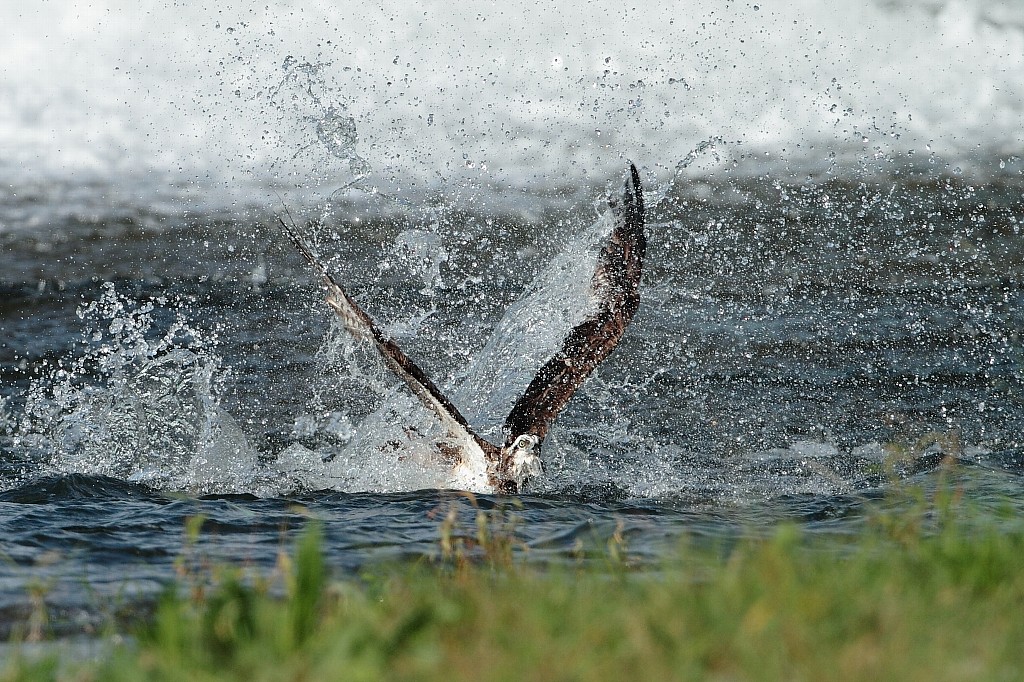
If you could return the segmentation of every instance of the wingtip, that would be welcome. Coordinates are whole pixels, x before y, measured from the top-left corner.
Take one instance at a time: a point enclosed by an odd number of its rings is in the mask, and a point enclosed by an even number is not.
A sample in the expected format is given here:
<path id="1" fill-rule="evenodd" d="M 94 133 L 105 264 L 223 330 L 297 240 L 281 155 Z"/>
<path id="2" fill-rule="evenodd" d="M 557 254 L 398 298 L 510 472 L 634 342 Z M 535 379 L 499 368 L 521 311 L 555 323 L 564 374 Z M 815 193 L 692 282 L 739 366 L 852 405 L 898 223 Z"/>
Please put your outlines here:
<path id="1" fill-rule="evenodd" d="M 320 277 L 329 285 L 337 285 L 325 266 L 314 253 L 311 247 L 293 226 L 289 226 L 284 219 L 278 216 L 278 220 L 280 224 L 293 244 Z"/>
<path id="2" fill-rule="evenodd" d="M 641 184 L 640 176 L 637 168 L 633 162 L 629 160 L 629 178 L 636 189 L 638 193 L 642 191 Z"/>
<path id="3" fill-rule="evenodd" d="M 309 260 L 315 260 L 312 256 L 310 247 L 306 244 L 304 239 L 298 234 L 297 230 L 287 224 L 285 220 L 281 216 L 277 216 L 279 223 L 294 246 Z"/>
<path id="4" fill-rule="evenodd" d="M 625 185 L 624 201 L 628 204 L 634 204 L 639 207 L 642 212 L 643 208 L 643 192 L 641 182 L 640 175 L 635 165 L 632 161 L 628 161 L 629 167 L 629 173 Z"/>

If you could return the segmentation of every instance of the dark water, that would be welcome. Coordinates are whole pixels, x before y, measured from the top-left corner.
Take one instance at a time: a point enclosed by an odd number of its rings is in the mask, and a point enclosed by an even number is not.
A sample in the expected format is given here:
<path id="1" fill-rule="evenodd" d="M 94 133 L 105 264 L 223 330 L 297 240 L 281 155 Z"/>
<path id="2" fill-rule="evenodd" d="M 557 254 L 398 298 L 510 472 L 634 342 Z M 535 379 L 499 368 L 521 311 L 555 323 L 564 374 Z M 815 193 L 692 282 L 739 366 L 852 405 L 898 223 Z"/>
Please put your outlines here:
<path id="1" fill-rule="evenodd" d="M 1018 165 L 972 176 L 905 165 L 883 175 L 850 170 L 811 177 L 758 173 L 650 186 L 649 241 L 642 305 L 624 341 L 563 414 L 544 448 L 547 475 L 530 494 L 514 500 L 480 495 L 475 505 L 512 512 L 528 561 L 567 561 L 602 546 L 620 525 L 636 558 L 655 561 L 683 534 L 723 540 L 791 519 L 812 532 L 855 532 L 872 503 L 902 479 L 927 486 L 950 474 L 983 509 L 1019 496 L 1024 468 L 1024 353 L 1020 333 L 1024 319 L 1024 185 Z M 42 589 L 58 632 L 88 631 L 123 604 L 146 603 L 174 574 L 189 517 L 206 517 L 196 554 L 268 568 L 309 516 L 323 520 L 330 563 L 342 575 L 384 563 L 437 557 L 440 526 L 451 508 L 471 533 L 475 502 L 454 492 L 419 491 L 397 454 L 363 451 L 360 438 L 385 420 L 423 422 L 375 360 L 333 328 L 314 282 L 267 213 L 187 214 L 171 205 L 106 205 L 104 188 L 41 187 L 4 196 L 0 237 L 0 427 L 0 619 L 11 627 L 33 609 L 33 590 Z M 415 205 L 377 200 L 323 207 L 292 207 L 295 214 L 324 218 L 310 230 L 342 281 L 438 381 L 460 396 L 485 383 L 486 372 L 473 366 L 503 314 L 555 255 L 577 242 L 595 216 L 588 202 L 539 196 L 520 211 L 497 214 L 448 205 L 440 194 Z M 505 389 L 492 384 L 483 396 L 461 397 L 469 413 Z"/>

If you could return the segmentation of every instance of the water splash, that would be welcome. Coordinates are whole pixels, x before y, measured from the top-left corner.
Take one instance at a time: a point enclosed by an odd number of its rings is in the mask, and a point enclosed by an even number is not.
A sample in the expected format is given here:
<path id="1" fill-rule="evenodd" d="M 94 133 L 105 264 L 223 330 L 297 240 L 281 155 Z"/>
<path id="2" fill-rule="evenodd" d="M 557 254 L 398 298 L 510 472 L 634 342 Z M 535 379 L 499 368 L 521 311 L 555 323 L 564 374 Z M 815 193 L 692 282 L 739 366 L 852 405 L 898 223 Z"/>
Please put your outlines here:
<path id="1" fill-rule="evenodd" d="M 283 178 L 297 177 L 303 179 L 302 186 L 317 186 L 325 182 L 335 183 L 339 177 L 351 176 L 351 182 L 357 181 L 371 171 L 371 165 L 357 152 L 358 136 L 356 120 L 348 110 L 348 98 L 340 87 L 336 85 L 326 72 L 330 64 L 301 61 L 289 55 L 282 64 L 283 75 L 280 80 L 268 93 L 268 101 L 276 114 L 280 128 L 272 134 L 274 143 L 278 148 L 277 160 L 271 164 L 271 170 Z"/>
<path id="2" fill-rule="evenodd" d="M 494 329 L 488 342 L 456 380 L 452 397 L 458 404 L 467 405 L 466 417 L 479 427 L 481 434 L 500 439 L 500 427 L 515 400 L 522 394 L 540 366 L 560 349 L 568 331 L 585 319 L 595 304 L 590 295 L 590 282 L 596 267 L 601 240 L 609 234 L 613 226 L 612 211 L 605 210 L 585 231 L 566 245 L 537 276 L 524 294 L 508 308 Z"/>
<path id="3" fill-rule="evenodd" d="M 614 226 L 611 211 L 605 209 L 582 234 L 575 237 L 541 272 L 520 299 L 506 310 L 487 342 L 470 363 L 444 388 L 482 436 L 500 441 L 500 427 L 514 400 L 520 395 L 541 365 L 558 350 L 567 332 L 588 314 L 592 306 L 588 287 L 596 265 L 600 243 Z M 392 491 L 442 487 L 449 473 L 445 466 L 437 463 L 436 446 L 446 438 L 433 415 L 425 410 L 400 386 L 392 382 L 387 388 L 377 383 L 379 404 L 363 418 L 349 440 L 341 444 L 336 441 L 312 452 L 289 447 L 276 462 L 282 474 L 307 486 L 357 491 Z M 362 383 L 364 388 L 388 374 L 377 357 L 358 356 L 348 334 L 339 342 L 336 329 L 329 337 L 326 369 L 343 375 L 341 381 Z M 396 242 L 399 249 L 413 246 L 438 247 L 437 233 L 405 231 Z M 439 279 L 440 249 L 419 270 L 429 287 Z M 304 414 L 302 423 L 308 427 L 317 423 Z"/>
<path id="4" fill-rule="evenodd" d="M 441 265 L 448 261 L 448 254 L 444 246 L 435 221 L 433 231 L 414 228 L 403 231 L 396 239 L 392 250 L 405 265 L 411 273 L 422 281 L 424 286 L 419 293 L 428 296 L 433 296 L 435 288 L 442 288 L 444 284 L 441 275 Z"/>
<path id="5" fill-rule="evenodd" d="M 189 325 L 181 309 L 174 309 L 166 297 L 141 303 L 118 293 L 114 285 L 107 282 L 99 299 L 79 308 L 78 315 L 85 323 L 80 355 L 66 366 L 58 365 L 32 382 L 15 429 L 14 444 L 42 462 L 43 473 L 83 473 L 143 482 L 158 488 L 199 492 L 248 490 L 255 462 L 254 454 L 240 428 L 220 405 L 218 396 L 223 376 L 215 350 L 218 340 Z M 170 315 L 174 317 L 162 332 L 157 319 Z"/>
<path id="6" fill-rule="evenodd" d="M 645 197 L 649 216 L 658 216 L 666 210 L 672 210 L 680 200 L 680 197 L 689 194 L 685 190 L 691 167 L 699 161 L 705 162 L 708 167 L 702 168 L 699 174 L 710 178 L 714 176 L 714 168 L 721 167 L 729 143 L 720 136 L 715 136 L 701 141 L 675 164 L 672 176 L 667 182 L 647 189 Z"/>

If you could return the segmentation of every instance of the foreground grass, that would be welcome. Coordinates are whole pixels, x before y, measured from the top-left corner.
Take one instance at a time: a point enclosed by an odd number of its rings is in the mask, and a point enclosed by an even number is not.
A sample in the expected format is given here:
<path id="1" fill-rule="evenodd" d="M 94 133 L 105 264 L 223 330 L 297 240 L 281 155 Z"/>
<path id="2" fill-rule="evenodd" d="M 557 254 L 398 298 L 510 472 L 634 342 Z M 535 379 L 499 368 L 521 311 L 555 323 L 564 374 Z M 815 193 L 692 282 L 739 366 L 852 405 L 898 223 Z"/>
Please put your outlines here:
<path id="1" fill-rule="evenodd" d="M 656 569 L 631 570 L 619 544 L 612 543 L 607 561 L 577 569 L 543 569 L 518 562 L 511 554 L 515 534 L 495 534 L 486 516 L 465 539 L 448 526 L 441 530 L 446 559 L 441 565 L 397 568 L 371 582 L 329 583 L 316 527 L 312 525 L 275 575 L 256 580 L 226 567 L 202 577 L 184 572 L 178 588 L 164 597 L 155 614 L 131 644 L 114 646 L 97 662 L 79 663 L 23 658 L 9 662 L 0 679 L 163 680 L 318 680 L 322 679 L 529 680 L 721 679 L 726 680 L 1018 680 L 1024 675 L 1024 533 L 958 520 L 955 511 L 920 508 L 884 514 L 859 538 L 812 538 L 784 526 L 770 537 L 721 548 L 682 545 L 675 558 Z"/>

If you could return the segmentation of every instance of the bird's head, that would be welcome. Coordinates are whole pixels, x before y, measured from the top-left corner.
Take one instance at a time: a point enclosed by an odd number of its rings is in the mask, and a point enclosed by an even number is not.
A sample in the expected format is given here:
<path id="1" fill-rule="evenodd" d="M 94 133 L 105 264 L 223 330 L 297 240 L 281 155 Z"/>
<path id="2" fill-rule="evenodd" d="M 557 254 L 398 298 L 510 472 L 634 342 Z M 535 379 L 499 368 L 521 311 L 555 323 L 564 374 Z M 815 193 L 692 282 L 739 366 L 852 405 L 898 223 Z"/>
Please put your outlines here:
<path id="1" fill-rule="evenodd" d="M 512 443 L 502 448 L 501 461 L 505 480 L 514 485 L 517 492 L 521 490 L 529 481 L 543 474 L 543 465 L 539 457 L 540 443 L 538 436 L 531 434 L 521 434 Z"/>

